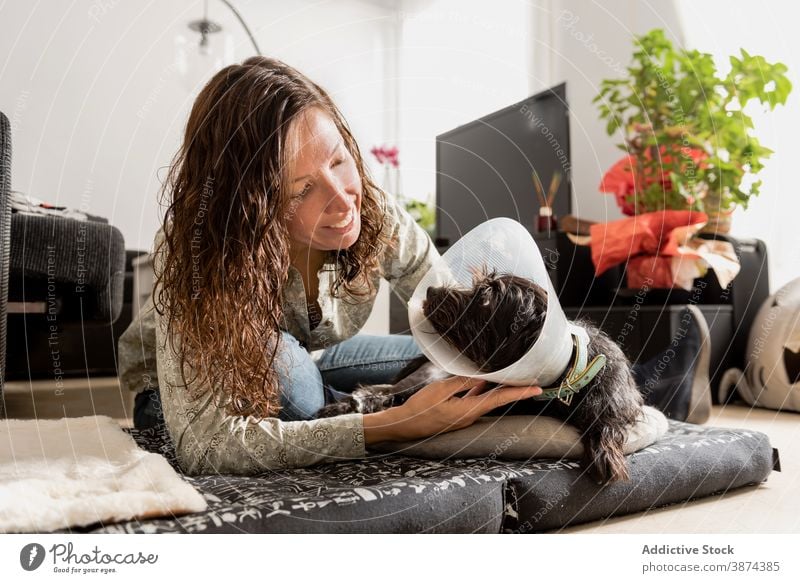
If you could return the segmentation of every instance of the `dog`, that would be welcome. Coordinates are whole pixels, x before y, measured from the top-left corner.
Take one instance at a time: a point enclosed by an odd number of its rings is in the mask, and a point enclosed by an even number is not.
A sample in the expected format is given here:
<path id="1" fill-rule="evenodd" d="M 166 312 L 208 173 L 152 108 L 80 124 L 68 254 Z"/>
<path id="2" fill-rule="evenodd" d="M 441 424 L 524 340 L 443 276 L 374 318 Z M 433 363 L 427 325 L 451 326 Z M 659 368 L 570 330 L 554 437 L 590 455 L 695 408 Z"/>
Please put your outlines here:
<path id="1" fill-rule="evenodd" d="M 467 290 L 446 286 L 428 288 L 423 306 L 423 314 L 439 335 L 475 363 L 481 372 L 498 371 L 519 360 L 532 346 L 540 336 L 547 310 L 547 291 L 529 279 L 485 270 L 473 275 L 473 286 Z M 578 319 L 574 323 L 584 328 L 589 335 L 588 362 L 601 353 L 607 362 L 593 379 L 575 395 L 569 404 L 558 399 L 538 400 L 531 398 L 494 411 L 489 415 L 522 414 L 545 415 L 559 419 L 579 429 L 584 452 L 582 462 L 591 475 L 601 484 L 630 479 L 623 449 L 629 427 L 641 418 L 644 402 L 632 375 L 630 362 L 617 344 L 590 322 Z M 352 412 L 369 413 L 400 405 L 416 391 L 432 382 L 452 376 L 433 364 L 423 355 L 408 363 L 391 384 L 359 386 L 348 398 L 321 408 L 316 417 L 328 417 Z M 564 379 L 566 373 L 552 384 L 557 387 Z"/>

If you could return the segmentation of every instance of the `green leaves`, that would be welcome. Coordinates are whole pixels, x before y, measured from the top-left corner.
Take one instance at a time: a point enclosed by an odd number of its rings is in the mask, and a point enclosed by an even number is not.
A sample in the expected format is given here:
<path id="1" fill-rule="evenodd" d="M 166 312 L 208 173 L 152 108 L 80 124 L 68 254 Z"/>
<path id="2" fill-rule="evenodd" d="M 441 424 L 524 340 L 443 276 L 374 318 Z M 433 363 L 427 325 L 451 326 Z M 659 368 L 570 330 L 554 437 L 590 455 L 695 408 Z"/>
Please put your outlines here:
<path id="1" fill-rule="evenodd" d="M 711 55 L 695 50 L 676 49 L 660 28 L 635 38 L 633 59 L 626 78 L 602 80 L 598 94 L 593 100 L 610 136 L 622 131 L 625 141 L 620 147 L 637 158 L 641 185 L 636 201 L 639 212 L 672 208 L 702 208 L 701 189 L 719 189 L 723 211 L 739 204 L 746 208 L 749 198 L 758 195 L 761 183 L 754 178 L 772 152 L 752 136 L 753 120 L 744 110 L 748 103 L 756 102 L 773 110 L 777 104 L 785 104 L 793 86 L 786 76 L 787 68 L 783 63 L 769 63 L 763 56 L 751 55 L 742 48 L 739 56 L 730 56 L 731 70 L 724 78 L 720 77 Z M 684 154 L 690 147 L 708 154 L 708 163 L 696 164 Z M 650 180 L 662 175 L 670 180 Z"/>
<path id="2" fill-rule="evenodd" d="M 415 199 L 409 199 L 404 203 L 405 208 L 418 224 L 432 236 L 435 228 L 435 208 L 432 203 Z"/>

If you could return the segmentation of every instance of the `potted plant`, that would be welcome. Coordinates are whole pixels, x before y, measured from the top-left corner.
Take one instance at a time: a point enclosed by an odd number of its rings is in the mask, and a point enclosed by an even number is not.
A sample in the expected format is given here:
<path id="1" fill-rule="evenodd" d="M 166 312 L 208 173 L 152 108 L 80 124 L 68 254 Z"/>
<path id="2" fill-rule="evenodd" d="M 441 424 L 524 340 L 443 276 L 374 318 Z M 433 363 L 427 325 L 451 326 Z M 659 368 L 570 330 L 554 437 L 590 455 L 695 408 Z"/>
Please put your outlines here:
<path id="1" fill-rule="evenodd" d="M 706 230 L 725 231 L 734 207 L 747 208 L 750 198 L 759 194 L 761 182 L 755 178 L 772 152 L 752 136 L 753 121 L 744 109 L 752 100 L 771 109 L 785 102 L 792 88 L 783 63 L 768 63 L 763 57 L 750 55 L 742 48 L 740 56 L 730 56 L 731 70 L 726 76 L 720 77 L 711 55 L 694 50 L 677 50 L 659 28 L 637 38 L 633 61 L 625 78 L 604 80 L 595 99 L 609 135 L 622 131 L 625 143 L 618 145 L 628 154 L 603 177 L 601 191 L 614 193 L 621 208 L 628 215 L 669 209 L 703 211 L 710 217 Z"/>

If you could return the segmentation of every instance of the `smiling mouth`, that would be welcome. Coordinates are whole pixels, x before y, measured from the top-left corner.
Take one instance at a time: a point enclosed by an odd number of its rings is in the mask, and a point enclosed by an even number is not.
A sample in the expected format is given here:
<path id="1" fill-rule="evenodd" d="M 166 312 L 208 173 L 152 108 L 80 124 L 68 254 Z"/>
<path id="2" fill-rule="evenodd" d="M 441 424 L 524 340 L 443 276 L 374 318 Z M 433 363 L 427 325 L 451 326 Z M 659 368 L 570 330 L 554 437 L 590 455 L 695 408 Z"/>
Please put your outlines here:
<path id="1" fill-rule="evenodd" d="M 328 224 L 328 228 L 339 229 L 344 228 L 350 225 L 354 219 L 355 213 L 351 210 L 345 218 L 341 221 L 335 224 L 329 225 Z"/>

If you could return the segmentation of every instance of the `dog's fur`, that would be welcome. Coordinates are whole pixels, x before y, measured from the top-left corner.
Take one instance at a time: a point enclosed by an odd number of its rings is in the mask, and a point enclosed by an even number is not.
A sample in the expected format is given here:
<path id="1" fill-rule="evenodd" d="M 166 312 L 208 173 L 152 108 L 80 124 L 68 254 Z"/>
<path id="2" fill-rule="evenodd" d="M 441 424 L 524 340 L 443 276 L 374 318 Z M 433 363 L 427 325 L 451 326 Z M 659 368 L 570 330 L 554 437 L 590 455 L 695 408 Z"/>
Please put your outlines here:
<path id="1" fill-rule="evenodd" d="M 447 287 L 429 288 L 423 306 L 424 316 L 443 338 L 478 365 L 482 372 L 497 371 L 515 362 L 529 350 L 541 332 L 547 308 L 547 291 L 528 279 L 485 272 L 475 273 L 472 289 L 464 290 Z M 493 411 L 491 415 L 516 414 L 542 414 L 558 418 L 574 426 L 580 431 L 584 452 L 584 462 L 592 475 L 602 483 L 628 479 L 628 469 L 623 450 L 628 428 L 638 420 L 642 410 L 643 400 L 630 371 L 630 363 L 618 345 L 588 321 L 577 321 L 587 330 L 589 337 L 588 355 L 589 361 L 599 354 L 606 355 L 606 365 L 591 382 L 574 396 L 570 406 L 556 400 L 527 400 Z M 430 383 L 451 376 L 421 356 L 408 364 L 397 376 L 393 384 L 357 387 L 348 399 L 324 407 L 316 416 L 325 417 L 354 412 L 369 413 L 399 405 L 415 392 Z M 561 383 L 561 377 L 553 385 Z"/>

